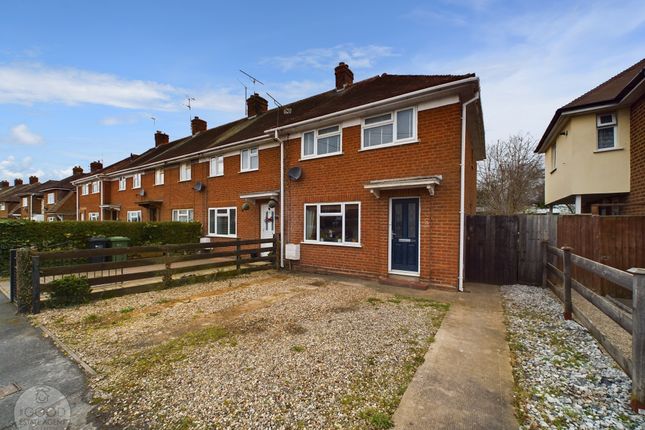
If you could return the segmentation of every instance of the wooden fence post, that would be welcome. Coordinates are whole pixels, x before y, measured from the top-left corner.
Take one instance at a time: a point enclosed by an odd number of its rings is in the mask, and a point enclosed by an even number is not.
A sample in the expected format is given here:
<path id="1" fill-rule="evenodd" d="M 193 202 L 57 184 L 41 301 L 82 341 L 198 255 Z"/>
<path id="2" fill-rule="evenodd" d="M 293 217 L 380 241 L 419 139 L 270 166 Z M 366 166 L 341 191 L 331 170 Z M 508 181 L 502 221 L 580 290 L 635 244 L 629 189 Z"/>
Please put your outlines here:
<path id="1" fill-rule="evenodd" d="M 40 256 L 33 256 L 32 259 L 32 314 L 38 314 L 40 311 Z"/>
<path id="2" fill-rule="evenodd" d="M 172 286 L 171 258 L 171 253 L 168 247 L 164 245 L 163 250 L 164 271 L 163 280 L 164 287 L 169 288 Z"/>
<path id="3" fill-rule="evenodd" d="M 627 271 L 633 275 L 633 305 L 632 354 L 632 390 L 631 403 L 632 409 L 636 412 L 645 408 L 645 269 L 641 268 L 632 268 Z"/>
<path id="4" fill-rule="evenodd" d="M 237 238 L 236 241 L 236 270 L 239 274 L 241 267 L 241 247 L 240 238 Z"/>
<path id="5" fill-rule="evenodd" d="M 280 244 L 277 233 L 274 233 L 273 238 L 274 258 L 275 258 L 274 263 L 275 270 L 279 270 L 280 266 L 279 267 L 280 261 L 280 247 L 279 249 Z"/>
<path id="6" fill-rule="evenodd" d="M 17 274 L 16 265 L 16 250 L 11 248 L 9 256 L 9 265 L 10 287 L 10 302 L 16 302 L 17 283 L 16 274 Z"/>
<path id="7" fill-rule="evenodd" d="M 566 246 L 561 248 L 563 252 L 563 272 L 564 280 L 563 278 L 564 296 L 564 320 L 572 320 L 572 303 L 571 280 L 571 252 L 572 248 Z"/>
<path id="8" fill-rule="evenodd" d="M 547 240 L 543 240 L 541 243 L 542 271 L 542 287 L 545 288 L 547 287 L 548 273 L 548 269 L 547 265 L 548 261 L 548 247 L 549 243 Z"/>

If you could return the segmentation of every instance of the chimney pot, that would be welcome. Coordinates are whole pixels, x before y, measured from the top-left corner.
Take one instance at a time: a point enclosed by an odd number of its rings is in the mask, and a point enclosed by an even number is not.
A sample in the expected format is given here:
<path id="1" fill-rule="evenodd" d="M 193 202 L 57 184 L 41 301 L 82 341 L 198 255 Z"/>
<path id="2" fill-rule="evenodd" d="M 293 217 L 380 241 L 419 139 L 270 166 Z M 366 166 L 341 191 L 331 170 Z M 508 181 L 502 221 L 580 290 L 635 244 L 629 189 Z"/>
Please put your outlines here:
<path id="1" fill-rule="evenodd" d="M 158 130 L 155 134 L 155 147 L 169 143 L 169 135 Z M 195 134 L 194 132 L 193 130 L 193 134 Z"/>
<path id="2" fill-rule="evenodd" d="M 80 166 L 74 166 L 72 170 L 73 177 L 74 176 L 75 176 L 83 174 L 83 168 Z"/>
<path id="3" fill-rule="evenodd" d="M 15 179 L 14 180 L 14 186 L 24 185 L 23 184 L 23 180 L 18 178 L 17 178 Z"/>
<path id="4" fill-rule="evenodd" d="M 336 88 L 337 91 L 343 90 L 343 89 L 352 85 L 354 76 L 353 73 L 347 64 L 341 61 L 338 66 L 335 68 Z"/>
<path id="5" fill-rule="evenodd" d="M 37 181 L 39 181 L 37 176 L 30 176 L 29 179 L 29 184 L 35 184 L 39 182 Z"/>
<path id="6" fill-rule="evenodd" d="M 191 128 L 192 134 L 193 136 L 200 132 L 206 131 L 207 129 L 207 123 L 205 120 L 201 119 L 197 116 L 195 116 L 191 121 Z"/>
<path id="7" fill-rule="evenodd" d="M 1 180 L 3 181 L 0 181 L 0 189 L 4 189 L 9 187 L 9 181 L 5 180 Z"/>
<path id="8" fill-rule="evenodd" d="M 268 112 L 268 101 L 262 97 L 257 93 L 253 93 L 247 100 L 247 114 L 248 118 Z"/>
<path id="9" fill-rule="evenodd" d="M 93 172 L 100 170 L 104 167 L 103 166 L 102 162 L 98 161 L 95 161 L 90 163 L 90 171 Z"/>

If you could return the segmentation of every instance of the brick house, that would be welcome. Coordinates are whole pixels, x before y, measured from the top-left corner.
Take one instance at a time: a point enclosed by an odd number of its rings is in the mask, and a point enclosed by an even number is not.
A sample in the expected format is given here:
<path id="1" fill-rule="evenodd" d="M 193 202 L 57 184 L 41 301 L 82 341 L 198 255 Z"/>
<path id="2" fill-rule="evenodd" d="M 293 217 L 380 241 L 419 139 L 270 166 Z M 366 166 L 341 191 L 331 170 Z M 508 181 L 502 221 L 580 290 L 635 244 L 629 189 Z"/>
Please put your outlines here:
<path id="1" fill-rule="evenodd" d="M 128 221 L 169 220 L 203 222 L 204 236 L 216 240 L 234 237 L 248 238 L 268 237 L 281 232 L 283 247 L 281 264 L 304 270 L 337 272 L 421 285 L 460 286 L 463 215 L 476 211 L 476 161 L 485 158 L 484 133 L 479 94 L 479 79 L 474 75 L 381 75 L 353 83 L 353 72 L 343 62 L 335 69 L 336 87 L 329 91 L 271 110 L 266 100 L 256 93 L 247 100 L 247 117 L 210 129 L 204 120 L 196 117 L 191 121 L 192 135 L 173 141 L 164 133 L 156 132 L 154 147 L 118 167 L 73 182 L 81 189 L 100 179 L 101 200 L 88 193 L 79 193 L 77 210 L 81 215 L 91 208 L 100 212 L 94 218 Z"/>
<path id="2" fill-rule="evenodd" d="M 44 221 L 50 222 L 72 220 L 76 220 L 76 190 L 72 182 L 85 176 L 82 169 L 79 165 L 72 168 L 72 175 L 57 181 L 49 181 L 38 188 L 38 192 L 42 195 L 42 211 L 44 215 Z"/>
<path id="3" fill-rule="evenodd" d="M 545 155 L 545 201 L 547 205 L 568 204 L 575 205 L 575 212 L 607 215 L 632 214 L 645 214 L 645 58 L 627 69 L 557 110 L 540 141 L 535 151 Z"/>
<path id="4" fill-rule="evenodd" d="M 9 182 L 5 180 L 0 181 L 0 218 L 18 218 L 20 215 L 20 206 L 21 200 L 18 196 L 18 193 L 25 191 L 36 186 L 35 184 L 24 184 L 22 179 L 15 179 L 14 184 L 10 186 Z"/>

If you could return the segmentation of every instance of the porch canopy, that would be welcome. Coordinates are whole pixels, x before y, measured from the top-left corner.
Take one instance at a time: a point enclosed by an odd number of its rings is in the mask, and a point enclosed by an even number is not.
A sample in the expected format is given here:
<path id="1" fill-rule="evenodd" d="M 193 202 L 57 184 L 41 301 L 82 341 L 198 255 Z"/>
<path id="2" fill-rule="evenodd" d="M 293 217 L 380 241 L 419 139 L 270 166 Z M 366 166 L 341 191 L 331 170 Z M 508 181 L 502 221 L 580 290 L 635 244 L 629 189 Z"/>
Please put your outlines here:
<path id="1" fill-rule="evenodd" d="M 162 205 L 163 201 L 164 200 L 146 200 L 144 201 L 140 201 L 136 202 L 139 206 L 146 207 L 159 207 Z"/>
<path id="2" fill-rule="evenodd" d="M 257 200 L 277 199 L 279 195 L 279 191 L 276 190 L 272 191 L 268 191 L 249 193 L 240 195 L 240 198 L 243 200 L 249 201 L 253 203 Z"/>
<path id="3" fill-rule="evenodd" d="M 117 211 L 120 211 L 121 209 L 121 205 L 107 204 L 103 204 L 99 206 L 102 209 Z"/>
<path id="4" fill-rule="evenodd" d="M 430 195 L 434 195 L 434 189 L 436 185 L 440 185 L 442 181 L 442 175 L 436 175 L 434 176 L 423 176 L 400 178 L 393 179 L 375 180 L 370 181 L 364 184 L 364 188 L 368 190 L 378 199 L 381 191 L 392 190 L 397 190 L 419 188 L 426 188 Z"/>

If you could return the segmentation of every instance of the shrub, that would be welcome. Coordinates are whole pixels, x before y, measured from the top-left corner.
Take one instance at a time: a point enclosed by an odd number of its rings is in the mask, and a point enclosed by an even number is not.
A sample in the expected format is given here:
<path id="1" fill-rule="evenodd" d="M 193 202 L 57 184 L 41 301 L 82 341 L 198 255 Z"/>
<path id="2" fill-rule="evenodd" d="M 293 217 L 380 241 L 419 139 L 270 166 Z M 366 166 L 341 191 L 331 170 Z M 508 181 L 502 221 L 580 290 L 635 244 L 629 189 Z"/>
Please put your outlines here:
<path id="1" fill-rule="evenodd" d="M 54 307 L 58 307 L 86 303 L 89 301 L 91 290 L 88 280 L 84 277 L 74 276 L 65 276 L 52 282 L 51 285 L 50 305 Z"/>

